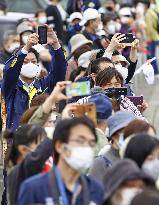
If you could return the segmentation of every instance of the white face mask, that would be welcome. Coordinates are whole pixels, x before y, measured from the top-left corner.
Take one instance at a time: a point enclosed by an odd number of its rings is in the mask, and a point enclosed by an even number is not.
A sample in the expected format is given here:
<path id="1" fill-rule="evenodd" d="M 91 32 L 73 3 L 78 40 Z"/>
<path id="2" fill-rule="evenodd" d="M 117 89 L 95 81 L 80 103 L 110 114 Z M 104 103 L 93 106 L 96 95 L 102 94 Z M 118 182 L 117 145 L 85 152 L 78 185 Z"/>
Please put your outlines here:
<path id="1" fill-rule="evenodd" d="M 111 24 L 113 23 L 107 25 L 107 29 L 106 29 L 108 34 L 115 34 L 116 30 L 116 28 L 115 24 Z"/>
<path id="2" fill-rule="evenodd" d="M 100 23 L 98 26 L 97 30 L 103 30 L 103 23 Z"/>
<path id="3" fill-rule="evenodd" d="M 27 44 L 28 38 L 28 36 L 22 36 L 22 40 L 24 44 Z"/>
<path id="4" fill-rule="evenodd" d="M 124 24 L 128 24 L 129 18 L 130 17 L 122 16 L 121 19 L 121 23 Z"/>
<path id="5" fill-rule="evenodd" d="M 36 77 L 37 74 L 39 70 L 39 68 L 36 64 L 30 63 L 26 64 L 24 64 L 21 69 L 21 73 L 19 73 L 25 77 L 29 78 L 33 78 Z"/>
<path id="6" fill-rule="evenodd" d="M 9 48 L 8 51 L 9 52 L 11 53 L 16 49 L 20 47 L 20 45 L 17 41 L 17 43 L 12 43 Z"/>
<path id="7" fill-rule="evenodd" d="M 128 69 L 124 67 L 123 68 L 121 64 L 117 64 L 116 66 L 115 64 L 115 67 L 117 70 L 122 76 L 125 81 L 128 76 Z"/>
<path id="8" fill-rule="evenodd" d="M 122 195 L 122 202 L 118 204 L 121 205 L 130 205 L 130 204 L 132 200 L 137 194 L 141 192 L 141 189 L 137 188 L 125 188 L 124 190 L 123 188 Z"/>
<path id="9" fill-rule="evenodd" d="M 114 205 L 118 204 L 119 205 L 130 205 L 130 204 L 132 200 L 137 194 L 141 192 L 141 189 L 137 188 L 125 188 L 121 190 L 121 193 L 117 191 L 114 195 L 111 200 L 111 204 Z M 121 199 L 119 201 L 119 194 L 121 194 L 121 198 L 120 196 Z"/>
<path id="10" fill-rule="evenodd" d="M 42 16 L 38 18 L 38 22 L 41 24 L 45 24 L 47 21 L 47 17 L 46 16 Z"/>
<path id="11" fill-rule="evenodd" d="M 53 139 L 53 135 L 55 128 L 56 127 L 45 127 L 45 130 L 49 139 Z"/>
<path id="12" fill-rule="evenodd" d="M 149 160 L 145 161 L 143 165 L 142 164 L 142 169 L 145 173 L 149 175 L 156 181 L 159 179 L 159 159 L 154 159 L 156 160 Z"/>
<path id="13" fill-rule="evenodd" d="M 136 13 L 140 16 L 144 16 L 145 7 L 143 3 L 138 3 L 136 7 Z"/>
<path id="14" fill-rule="evenodd" d="M 117 22 L 116 21 L 115 27 L 116 25 L 116 32 L 120 31 L 121 27 L 121 24 Z"/>
<path id="15" fill-rule="evenodd" d="M 90 147 L 89 146 L 85 147 L 70 147 L 67 145 L 66 144 L 67 150 L 68 148 L 71 152 L 71 156 L 69 157 L 64 157 L 65 160 L 68 165 L 75 170 L 81 172 L 88 169 L 91 165 L 93 163 L 94 155 L 94 150 Z"/>

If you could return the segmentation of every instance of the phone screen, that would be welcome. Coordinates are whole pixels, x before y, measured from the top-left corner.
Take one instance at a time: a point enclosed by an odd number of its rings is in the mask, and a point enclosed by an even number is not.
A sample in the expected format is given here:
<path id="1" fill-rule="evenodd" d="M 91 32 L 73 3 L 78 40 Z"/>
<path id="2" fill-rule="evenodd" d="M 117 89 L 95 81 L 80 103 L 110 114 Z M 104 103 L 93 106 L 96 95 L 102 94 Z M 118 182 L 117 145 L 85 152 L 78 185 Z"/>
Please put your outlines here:
<path id="1" fill-rule="evenodd" d="M 143 101 L 143 96 L 128 96 L 128 98 L 129 98 L 132 103 L 133 101 L 133 103 L 135 106 L 140 105 L 142 105 Z"/>
<path id="2" fill-rule="evenodd" d="M 47 27 L 45 26 L 39 26 L 38 29 L 39 40 L 39 44 L 46 44 L 47 42 Z"/>
<path id="3" fill-rule="evenodd" d="M 91 94 L 90 87 L 90 82 L 88 81 L 84 81 L 86 82 L 74 82 L 67 85 L 66 90 L 66 95 L 70 97 L 83 96 L 87 96 Z"/>
<path id="4" fill-rule="evenodd" d="M 128 33 L 124 35 L 126 36 L 124 37 L 127 38 L 120 43 L 132 43 L 136 38 L 132 33 Z"/>

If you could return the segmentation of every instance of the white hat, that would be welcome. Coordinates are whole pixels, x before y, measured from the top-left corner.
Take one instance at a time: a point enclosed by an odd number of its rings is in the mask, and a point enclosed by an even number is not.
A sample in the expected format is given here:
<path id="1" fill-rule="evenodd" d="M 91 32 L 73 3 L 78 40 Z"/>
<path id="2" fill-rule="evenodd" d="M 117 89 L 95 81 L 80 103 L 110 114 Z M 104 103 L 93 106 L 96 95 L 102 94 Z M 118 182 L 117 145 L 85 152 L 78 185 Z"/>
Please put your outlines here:
<path id="1" fill-rule="evenodd" d="M 119 12 L 119 16 L 132 16 L 131 9 L 130 7 L 123 7 L 125 8 L 121 8 Z"/>
<path id="2" fill-rule="evenodd" d="M 82 34 L 78 34 L 74 35 L 70 40 L 71 52 L 72 54 L 75 50 L 83 45 L 88 44 L 93 44 L 93 42 L 89 40 Z"/>
<path id="3" fill-rule="evenodd" d="M 92 52 L 90 51 L 88 51 L 80 55 L 80 57 L 78 59 L 78 65 L 79 67 L 88 68 L 88 67 L 90 63 L 90 59 Z"/>
<path id="4" fill-rule="evenodd" d="M 82 20 L 83 17 L 81 13 L 79 12 L 75 12 L 71 14 L 69 20 L 68 18 L 68 22 L 72 22 L 73 20 L 78 19 Z"/>
<path id="5" fill-rule="evenodd" d="M 85 10 L 83 14 L 83 18 L 81 22 L 80 21 L 80 26 L 84 26 L 89 20 L 95 19 L 99 17 L 101 17 L 101 15 L 97 10 L 92 8 L 89 8 Z"/>

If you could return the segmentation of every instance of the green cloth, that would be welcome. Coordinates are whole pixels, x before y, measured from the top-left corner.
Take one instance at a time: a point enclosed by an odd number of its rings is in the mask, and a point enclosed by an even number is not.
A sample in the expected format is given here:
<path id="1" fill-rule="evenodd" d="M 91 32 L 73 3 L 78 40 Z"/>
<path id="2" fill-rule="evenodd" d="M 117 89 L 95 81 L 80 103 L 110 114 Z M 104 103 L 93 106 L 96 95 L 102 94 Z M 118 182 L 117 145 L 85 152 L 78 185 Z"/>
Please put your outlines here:
<path id="1" fill-rule="evenodd" d="M 159 34 L 157 30 L 157 25 L 158 19 L 157 15 L 153 9 L 148 9 L 145 16 L 146 28 L 146 32 L 148 40 L 153 41 L 159 41 Z"/>
<path id="2" fill-rule="evenodd" d="M 156 0 L 156 11 L 159 12 L 159 0 Z"/>
<path id="3" fill-rule="evenodd" d="M 109 144 L 107 138 L 105 134 L 101 129 L 97 128 L 96 127 L 97 140 L 98 138 L 97 145 L 95 151 L 95 156 L 98 156 L 99 151 L 106 145 Z"/>
<path id="4" fill-rule="evenodd" d="M 36 111 L 31 118 L 28 123 L 31 124 L 35 124 L 40 126 L 44 126 L 44 125 L 48 119 L 50 115 L 50 113 L 48 114 L 44 113 L 43 110 L 42 106 L 40 106 Z"/>

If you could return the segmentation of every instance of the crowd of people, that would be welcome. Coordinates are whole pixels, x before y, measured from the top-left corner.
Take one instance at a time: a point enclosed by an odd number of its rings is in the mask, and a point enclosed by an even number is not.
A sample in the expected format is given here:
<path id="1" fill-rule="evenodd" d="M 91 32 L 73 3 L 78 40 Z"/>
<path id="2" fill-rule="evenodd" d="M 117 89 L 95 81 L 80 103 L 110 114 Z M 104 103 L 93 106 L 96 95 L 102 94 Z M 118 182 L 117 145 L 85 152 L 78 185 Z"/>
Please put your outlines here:
<path id="1" fill-rule="evenodd" d="M 93 205 L 159 205 L 159 140 L 156 129 L 144 116 L 144 112 L 148 107 L 148 103 L 144 100 L 144 96 L 136 96 L 131 84 L 136 71 L 142 70 L 148 84 L 152 84 L 159 75 L 159 71 L 155 57 L 157 45 L 159 44 L 159 2 L 154 0 L 126 1 L 107 0 L 103 1 L 97 0 L 68 0 L 66 12 L 62 6 L 60 0 L 50 0 L 48 7 L 44 10 L 38 10 L 32 19 L 23 18 L 18 21 L 16 30 L 5 31 L 3 39 L 3 47 L 0 52 L 1 119 L 1 141 L 3 149 L 3 176 L 4 188 L 1 203 L 3 205 Z M 38 26 L 46 26 L 47 44 L 39 44 Z M 138 56 L 139 52 L 146 56 L 148 61 L 137 70 Z M 0 10 L 4 10 L 1 5 Z"/>

